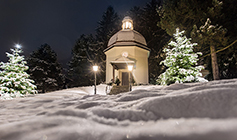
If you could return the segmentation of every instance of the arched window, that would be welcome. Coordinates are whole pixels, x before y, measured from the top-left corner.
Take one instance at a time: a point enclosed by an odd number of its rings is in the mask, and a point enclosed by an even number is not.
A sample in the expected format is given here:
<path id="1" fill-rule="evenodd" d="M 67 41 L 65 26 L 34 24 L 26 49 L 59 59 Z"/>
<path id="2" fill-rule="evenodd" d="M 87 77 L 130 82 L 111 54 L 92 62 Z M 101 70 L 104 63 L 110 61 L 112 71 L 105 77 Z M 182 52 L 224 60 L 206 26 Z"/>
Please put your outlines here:
<path id="1" fill-rule="evenodd" d="M 131 18 L 127 16 L 123 19 L 122 24 L 123 22 L 122 28 L 123 30 L 128 29 L 133 30 L 133 22 Z"/>

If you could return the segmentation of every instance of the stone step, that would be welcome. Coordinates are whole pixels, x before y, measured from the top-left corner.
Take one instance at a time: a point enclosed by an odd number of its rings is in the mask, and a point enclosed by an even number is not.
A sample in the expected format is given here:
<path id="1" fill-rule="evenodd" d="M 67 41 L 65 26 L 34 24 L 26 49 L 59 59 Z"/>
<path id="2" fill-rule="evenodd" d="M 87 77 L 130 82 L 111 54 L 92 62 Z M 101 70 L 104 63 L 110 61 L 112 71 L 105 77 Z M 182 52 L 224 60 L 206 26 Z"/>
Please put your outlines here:
<path id="1" fill-rule="evenodd" d="M 122 86 L 113 86 L 109 94 L 110 95 L 118 94 L 124 92 L 128 92 L 129 90 L 129 85 L 124 85 Z"/>

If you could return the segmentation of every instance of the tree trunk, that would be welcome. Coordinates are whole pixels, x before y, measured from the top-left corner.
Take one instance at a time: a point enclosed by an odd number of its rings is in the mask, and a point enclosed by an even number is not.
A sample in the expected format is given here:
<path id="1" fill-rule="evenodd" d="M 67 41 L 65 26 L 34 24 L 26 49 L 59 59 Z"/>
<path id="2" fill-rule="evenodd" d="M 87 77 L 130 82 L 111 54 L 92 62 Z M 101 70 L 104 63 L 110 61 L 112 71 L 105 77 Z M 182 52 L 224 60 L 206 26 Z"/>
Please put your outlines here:
<path id="1" fill-rule="evenodd" d="M 215 80 L 219 80 L 220 79 L 219 74 L 219 70 L 218 66 L 216 53 L 215 50 L 215 46 L 210 45 L 212 46 L 210 46 L 211 54 L 212 65 L 213 79 Z"/>

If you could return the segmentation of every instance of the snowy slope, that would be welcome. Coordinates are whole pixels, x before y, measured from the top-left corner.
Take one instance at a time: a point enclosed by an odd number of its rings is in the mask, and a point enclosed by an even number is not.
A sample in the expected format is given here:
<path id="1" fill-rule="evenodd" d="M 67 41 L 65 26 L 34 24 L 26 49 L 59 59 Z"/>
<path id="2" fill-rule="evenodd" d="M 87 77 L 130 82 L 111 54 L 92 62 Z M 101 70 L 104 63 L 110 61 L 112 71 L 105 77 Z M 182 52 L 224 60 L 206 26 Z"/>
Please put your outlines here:
<path id="1" fill-rule="evenodd" d="M 116 95 L 105 95 L 105 85 L 101 85 L 97 86 L 98 95 L 93 95 L 94 91 L 93 87 L 82 87 L 63 90 L 44 94 L 40 94 L 33 97 L 29 97 L 22 99 L 16 99 L 4 101 L 0 101 L 0 140 L 32 140 L 36 139 L 49 140 L 120 140 L 128 139 L 137 140 L 157 140 L 161 139 L 170 140 L 237 140 L 237 79 L 231 80 L 224 80 L 205 83 L 179 84 L 175 84 L 163 87 L 159 86 L 147 86 L 133 87 L 133 91 Z"/>

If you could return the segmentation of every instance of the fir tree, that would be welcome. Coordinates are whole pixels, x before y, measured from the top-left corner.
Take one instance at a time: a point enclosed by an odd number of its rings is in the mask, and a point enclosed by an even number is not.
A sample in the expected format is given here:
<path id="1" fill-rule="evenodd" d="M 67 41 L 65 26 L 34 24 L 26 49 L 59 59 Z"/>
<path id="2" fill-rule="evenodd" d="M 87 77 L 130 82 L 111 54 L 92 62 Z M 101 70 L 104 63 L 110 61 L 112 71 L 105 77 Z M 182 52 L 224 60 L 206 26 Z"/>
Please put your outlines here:
<path id="1" fill-rule="evenodd" d="M 0 71 L 0 88 L 1 98 L 13 98 L 19 96 L 23 96 L 27 94 L 32 94 L 37 93 L 36 88 L 37 87 L 33 84 L 34 82 L 33 80 L 29 79 L 29 75 L 25 72 L 28 70 L 28 66 L 26 66 L 27 62 L 24 60 L 24 56 L 21 56 L 20 53 L 22 53 L 22 50 L 17 48 L 15 49 L 11 49 L 12 53 L 13 54 L 7 53 L 6 54 L 8 58 L 9 56 L 9 61 L 6 63 L 1 62 L 0 65 L 0 69 L 1 67 L 2 71 Z"/>
<path id="2" fill-rule="evenodd" d="M 64 82 L 65 78 L 63 74 L 62 73 L 62 68 L 60 64 L 58 63 L 57 58 L 57 54 L 51 48 L 48 44 L 43 44 L 39 49 L 31 53 L 27 60 L 28 61 L 29 69 L 29 73 L 32 78 L 33 79 L 34 79 L 39 91 L 40 92 L 44 93 L 48 91 L 52 91 L 60 89 L 64 88 L 63 87 Z"/>
<path id="3" fill-rule="evenodd" d="M 214 3 L 218 0 L 189 0 L 191 1 L 183 0 L 164 0 L 162 8 L 158 8 L 158 13 L 162 16 L 161 20 L 158 25 L 163 29 L 166 30 L 167 33 L 172 36 L 176 31 L 177 26 L 178 28 L 179 26 L 180 30 L 185 30 L 185 35 L 189 37 L 190 37 L 190 32 L 192 31 L 193 25 L 201 26 L 205 22 L 208 17 L 213 17 L 213 19 L 218 17 L 221 16 L 220 10 L 221 6 L 220 4 L 215 5 Z M 217 18 L 216 21 L 214 22 L 217 22 Z"/>
<path id="4" fill-rule="evenodd" d="M 117 13 L 115 12 L 113 7 L 111 6 L 109 6 L 104 13 L 103 12 L 102 18 L 98 23 L 98 25 L 96 29 L 96 41 L 97 39 L 96 55 L 94 59 L 94 63 L 100 67 L 100 71 L 97 79 L 99 80 L 99 83 L 104 82 L 105 80 L 106 58 L 106 57 L 103 51 L 107 48 L 108 42 L 111 37 L 117 32 L 121 29 L 120 23 L 121 23 L 120 19 Z"/>
<path id="5" fill-rule="evenodd" d="M 217 58 L 216 52 L 216 48 L 222 45 L 225 45 L 227 40 L 225 36 L 227 31 L 226 29 L 221 26 L 215 25 L 211 25 L 211 22 L 209 18 L 208 18 L 205 24 L 206 25 L 201 26 L 199 29 L 199 31 L 195 25 L 194 27 L 192 37 L 195 38 L 199 39 L 200 45 L 205 45 L 210 47 L 212 69 L 213 79 L 215 80 L 219 80 L 220 78 L 218 63 Z M 204 47 L 203 47 L 203 48 L 207 49 Z"/>
<path id="6" fill-rule="evenodd" d="M 98 41 L 100 45 L 100 49 L 102 52 L 103 54 L 103 50 L 107 48 L 108 42 L 111 36 L 115 34 L 121 28 L 120 23 L 120 19 L 117 13 L 115 12 L 113 7 L 111 6 L 109 6 L 103 14 L 102 17 L 102 21 L 101 19 L 98 23 L 98 26 L 96 30 L 96 35 L 97 41 Z"/>
<path id="7" fill-rule="evenodd" d="M 86 86 L 94 84 L 93 83 L 93 79 L 94 79 L 93 75 L 90 70 L 92 68 L 94 59 L 97 52 L 95 51 L 96 41 L 92 35 L 81 35 L 79 39 L 77 41 L 73 49 L 72 50 L 72 59 L 69 63 L 69 67 L 70 67 L 68 75 L 72 81 L 70 83 L 70 87 Z"/>
<path id="8" fill-rule="evenodd" d="M 190 37 L 189 39 L 184 35 L 184 31 L 179 32 L 179 30 L 177 27 L 175 35 L 174 33 L 174 39 L 177 41 L 172 41 L 168 44 L 168 48 L 165 48 L 164 51 L 166 54 L 166 59 L 160 63 L 162 63 L 169 68 L 163 73 L 159 76 L 158 82 L 163 85 L 168 85 L 174 83 L 196 82 L 198 82 L 206 81 L 205 79 L 201 78 L 202 74 L 199 72 L 205 67 L 201 66 L 194 66 L 197 65 L 198 58 L 198 55 L 202 55 L 201 54 L 200 52 L 196 53 L 193 52 L 193 46 L 197 46 L 197 43 L 191 43 L 190 41 Z"/>

